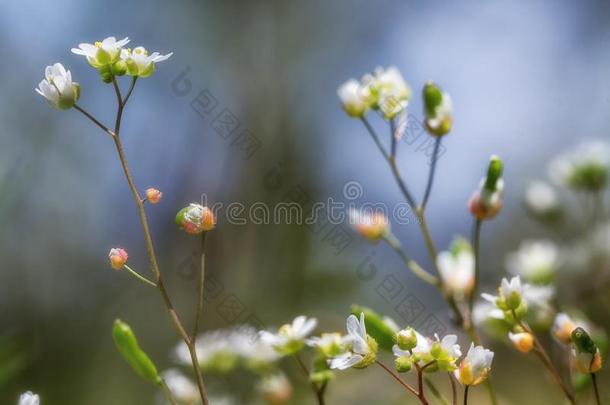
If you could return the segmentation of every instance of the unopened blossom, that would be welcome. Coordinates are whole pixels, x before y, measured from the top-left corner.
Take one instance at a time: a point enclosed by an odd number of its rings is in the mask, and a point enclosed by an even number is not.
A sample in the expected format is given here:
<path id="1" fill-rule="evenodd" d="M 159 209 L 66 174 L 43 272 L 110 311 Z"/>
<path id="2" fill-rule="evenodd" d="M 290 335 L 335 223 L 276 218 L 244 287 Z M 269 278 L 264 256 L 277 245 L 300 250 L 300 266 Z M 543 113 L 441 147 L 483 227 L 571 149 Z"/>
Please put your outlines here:
<path id="1" fill-rule="evenodd" d="M 50 105 L 56 108 L 64 110 L 73 107 L 80 95 L 80 87 L 78 83 L 72 81 L 71 71 L 65 69 L 63 65 L 59 63 L 54 64 L 45 68 L 45 78 L 39 83 L 38 88 L 35 89 L 37 93 L 44 97 Z"/>
<path id="2" fill-rule="evenodd" d="M 521 243 L 518 251 L 509 254 L 506 261 L 506 266 L 511 274 L 521 276 L 525 281 L 537 284 L 550 282 L 552 278 L 558 269 L 561 263 L 559 251 L 558 247 L 551 240 L 528 240 Z"/>
<path id="3" fill-rule="evenodd" d="M 452 112 L 453 108 L 451 98 L 447 93 L 442 91 L 437 85 L 430 81 L 425 84 L 423 91 L 425 122 L 426 128 L 431 135 L 441 136 L 447 134 L 451 129 L 453 123 Z"/>
<path id="4" fill-rule="evenodd" d="M 499 296 L 484 293 L 481 297 L 494 304 L 499 308 L 503 310 L 515 310 L 520 304 L 522 299 L 523 289 L 519 276 L 514 276 L 510 281 L 505 278 L 502 279 L 500 287 L 498 288 Z"/>
<path id="5" fill-rule="evenodd" d="M 355 79 L 350 79 L 338 88 L 337 92 L 343 108 L 348 115 L 352 117 L 362 117 L 367 112 L 371 105 L 370 90 Z"/>
<path id="6" fill-rule="evenodd" d="M 270 345 L 279 353 L 285 355 L 291 355 L 302 349 L 305 343 L 305 339 L 311 334 L 317 325 L 317 319 L 304 316 L 299 316 L 292 321 L 292 323 L 281 326 L 276 333 L 274 333 L 267 331 L 261 331 L 260 336 L 262 340 Z"/>
<path id="7" fill-rule="evenodd" d="M 601 369 L 602 365 L 602 358 L 599 350 L 597 346 L 586 331 L 582 327 L 578 327 L 572 331 L 571 338 L 573 343 L 573 347 L 571 352 L 572 362 L 575 368 L 582 373 L 595 373 Z"/>
<path id="8" fill-rule="evenodd" d="M 556 190 L 548 183 L 541 181 L 532 181 L 527 187 L 524 200 L 526 206 L 531 213 L 540 217 L 547 217 L 555 214 L 559 212 L 561 208 L 560 205 Z"/>
<path id="9" fill-rule="evenodd" d="M 145 78 L 150 76 L 154 72 L 156 64 L 157 63 L 164 61 L 170 58 L 174 54 L 171 52 L 165 55 L 163 55 L 158 52 L 154 52 L 150 55 L 144 47 L 140 46 L 133 49 L 123 49 L 120 54 L 121 58 L 126 64 L 127 72 L 130 76 Z"/>
<path id="10" fill-rule="evenodd" d="M 561 155 L 551 162 L 549 167 L 550 177 L 557 183 L 575 190 L 588 191 L 599 191 L 607 186 L 610 170 L 610 144 L 605 142 L 596 140 L 583 143 L 574 149 Z"/>
<path id="11" fill-rule="evenodd" d="M 468 204 L 468 208 L 472 215 L 479 220 L 493 219 L 501 209 L 503 204 L 502 199 L 504 187 L 504 182 L 502 178 L 503 168 L 503 161 L 496 155 L 492 155 L 489 162 L 486 177 L 480 180 L 479 189 L 474 192 L 470 198 Z"/>
<path id="12" fill-rule="evenodd" d="M 342 353 L 344 344 L 342 337 L 340 333 L 324 333 L 319 336 L 311 337 L 305 341 L 307 345 L 316 349 L 323 357 L 328 358 L 334 357 Z"/>
<path id="13" fill-rule="evenodd" d="M 187 377 L 180 371 L 176 369 L 168 369 L 162 373 L 163 380 L 169 389 L 174 399 L 181 405 L 194 405 L 199 403 L 200 399 L 200 395 L 197 387 L 194 382 Z"/>
<path id="14" fill-rule="evenodd" d="M 40 404 L 40 400 L 39 395 L 35 394 L 30 391 L 28 391 L 22 394 L 21 393 L 19 400 L 18 405 L 38 405 Z"/>
<path id="15" fill-rule="evenodd" d="M 264 376 L 256 385 L 256 388 L 266 402 L 271 405 L 279 405 L 288 403 L 292 397 L 293 393 L 293 388 L 287 377 L 283 373 L 280 372 Z"/>
<path id="16" fill-rule="evenodd" d="M 390 234 L 391 228 L 387 217 L 383 213 L 379 212 L 369 213 L 369 212 L 352 209 L 349 212 L 349 223 L 351 227 L 363 237 L 372 242 L 376 242 Z"/>
<path id="17" fill-rule="evenodd" d="M 475 261 L 474 254 L 471 245 L 466 239 L 459 237 L 453 241 L 450 251 L 444 251 L 439 253 L 437 257 L 437 263 L 444 286 L 455 296 L 462 298 L 469 295 L 474 285 Z"/>
<path id="18" fill-rule="evenodd" d="M 399 349 L 408 351 L 416 347 L 418 342 L 417 332 L 412 328 L 407 328 L 397 332 L 395 335 L 396 346 L 397 345 Z"/>
<path id="19" fill-rule="evenodd" d="M 589 325 L 585 322 L 581 320 L 572 318 L 568 314 L 561 312 L 556 315 L 553 324 L 552 329 L 552 333 L 555 338 L 561 342 L 565 344 L 569 344 L 572 340 L 571 336 L 573 331 L 578 327 L 581 327 L 585 329 L 590 329 Z"/>
<path id="20" fill-rule="evenodd" d="M 385 119 L 390 120 L 406 109 L 407 105 L 412 93 L 410 88 L 397 67 L 393 66 L 386 69 L 380 67 L 376 68 L 373 74 L 366 75 L 362 80 L 363 85 L 369 90 L 372 101 L 372 107 L 379 110 Z"/>
<path id="21" fill-rule="evenodd" d="M 534 338 L 532 334 L 527 332 L 523 332 L 515 333 L 509 332 L 508 336 L 514 347 L 521 352 L 526 353 L 531 351 L 534 347 Z"/>
<path id="22" fill-rule="evenodd" d="M 488 376 L 491 370 L 491 365 L 495 354 L 482 346 L 475 346 L 472 344 L 466 356 L 462 360 L 457 370 L 454 371 L 455 377 L 459 380 L 462 385 L 471 386 L 477 385 L 484 381 Z"/>
<path id="23" fill-rule="evenodd" d="M 343 337 L 346 347 L 346 351 L 330 360 L 329 365 L 331 369 L 336 369 L 343 370 L 351 367 L 358 368 L 364 368 L 375 362 L 378 348 L 377 342 L 367 334 L 366 330 L 364 313 L 361 313 L 359 320 L 355 315 L 350 315 L 347 319 L 347 335 Z"/>
<path id="24" fill-rule="evenodd" d="M 442 338 L 442 340 L 435 334 L 436 341 L 431 344 L 430 354 L 437 364 L 440 369 L 446 371 L 452 371 L 456 369 L 455 363 L 462 353 L 459 344 L 457 344 L 457 335 L 447 335 Z"/>
<path id="25" fill-rule="evenodd" d="M 98 41 L 93 44 L 85 43 L 81 43 L 78 48 L 72 48 L 72 52 L 75 54 L 85 56 L 90 65 L 97 69 L 117 62 L 120 58 L 122 48 L 130 41 L 127 37 L 121 40 L 117 41 L 115 37 L 108 37 L 101 41 Z"/>
<path id="26" fill-rule="evenodd" d="M 206 231 L 212 230 L 215 226 L 216 222 L 214 214 L 210 208 L 198 204 L 192 203 L 189 206 L 182 209 L 176 214 L 176 224 L 187 233 L 192 234 L 197 234 Z"/>
<path id="27" fill-rule="evenodd" d="M 149 188 L 145 190 L 146 201 L 147 201 L 152 204 L 156 204 L 161 200 L 163 193 L 157 189 L 153 188 Z"/>
<path id="28" fill-rule="evenodd" d="M 433 360 L 431 353 L 430 354 L 433 344 L 430 340 L 413 329 L 409 327 L 406 331 L 405 335 L 409 341 L 399 345 L 398 336 L 397 337 L 397 344 L 394 345 L 392 349 L 394 355 L 397 359 L 403 357 L 408 357 L 412 363 L 417 363 L 421 366 L 428 363 Z"/>
<path id="29" fill-rule="evenodd" d="M 116 270 L 121 270 L 127 262 L 128 258 L 128 254 L 124 249 L 120 248 L 112 248 L 109 253 L 108 257 L 112 268 Z"/>

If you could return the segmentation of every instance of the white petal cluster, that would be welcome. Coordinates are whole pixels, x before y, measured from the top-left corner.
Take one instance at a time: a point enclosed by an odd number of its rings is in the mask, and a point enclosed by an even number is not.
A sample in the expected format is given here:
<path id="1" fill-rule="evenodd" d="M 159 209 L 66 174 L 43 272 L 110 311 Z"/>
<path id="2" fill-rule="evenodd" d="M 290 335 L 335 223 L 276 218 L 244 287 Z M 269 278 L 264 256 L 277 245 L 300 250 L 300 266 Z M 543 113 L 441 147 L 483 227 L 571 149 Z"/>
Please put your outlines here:
<path id="1" fill-rule="evenodd" d="M 331 369 L 336 369 L 343 370 L 351 367 L 362 368 L 371 364 L 376 358 L 377 347 L 376 342 L 367 335 L 365 321 L 364 313 L 361 313 L 359 320 L 355 315 L 350 315 L 347 319 L 346 326 L 347 334 L 343 338 L 343 342 L 346 347 L 346 351 L 330 360 L 329 365 Z"/>
<path id="2" fill-rule="evenodd" d="M 610 168 L 610 144 L 597 140 L 586 142 L 578 146 L 573 150 L 562 154 L 552 161 L 549 167 L 549 175 L 556 183 L 577 190 L 594 191 L 599 190 L 607 185 Z"/>
<path id="3" fill-rule="evenodd" d="M 37 93 L 43 96 L 51 106 L 60 109 L 69 109 L 75 104 L 79 97 L 80 93 L 80 89 L 78 83 L 72 81 L 71 71 L 65 69 L 63 65 L 59 63 L 54 64 L 45 68 L 45 78 L 39 83 L 38 88 L 35 89 Z"/>
<path id="4" fill-rule="evenodd" d="M 153 52 L 151 55 L 143 46 L 138 46 L 132 50 L 130 49 L 123 49 L 120 55 L 122 60 L 125 61 L 127 68 L 127 73 L 132 76 L 144 78 L 151 76 L 155 69 L 155 64 L 166 60 L 174 54 L 170 52 L 169 54 L 163 55 L 158 52 Z"/>
<path id="5" fill-rule="evenodd" d="M 355 79 L 350 79 L 338 88 L 337 93 L 342 104 L 343 108 L 348 115 L 354 117 L 362 117 L 371 106 L 371 100 L 370 93 L 367 87 L 363 85 Z"/>
<path id="6" fill-rule="evenodd" d="M 35 394 L 30 391 L 28 391 L 20 395 L 18 405 L 38 405 L 40 404 L 40 400 L 39 395 Z"/>
<path id="7" fill-rule="evenodd" d="M 558 269 L 561 263 L 560 254 L 558 248 L 551 240 L 529 240 L 523 241 L 519 247 L 518 251 L 509 254 L 506 260 L 506 267 L 511 274 L 521 276 L 526 282 L 544 284 L 550 281 Z"/>
<path id="8" fill-rule="evenodd" d="M 437 259 L 437 263 L 443 283 L 453 294 L 459 298 L 463 298 L 471 292 L 474 285 L 475 261 L 473 250 L 468 242 L 462 238 L 457 238 L 453 243 L 451 251 L 444 251 L 439 253 Z"/>
<path id="9" fill-rule="evenodd" d="M 525 195 L 525 206 L 534 214 L 541 216 L 547 215 L 556 212 L 560 208 L 559 199 L 556 190 L 548 183 L 541 181 L 533 181 L 528 184 Z"/>
<path id="10" fill-rule="evenodd" d="M 82 43 L 78 45 L 78 48 L 72 48 L 72 52 L 75 54 L 85 56 L 90 65 L 97 69 L 98 69 L 116 62 L 119 60 L 123 47 L 131 41 L 127 37 L 117 41 L 115 37 L 108 37 L 101 41 L 98 41 L 93 44 L 87 43 Z"/>
<path id="11" fill-rule="evenodd" d="M 458 369 L 454 371 L 455 376 L 465 386 L 478 385 L 486 379 L 491 370 L 491 365 L 495 354 L 482 346 L 475 346 L 472 344 L 467 354 L 461 361 Z"/>
<path id="12" fill-rule="evenodd" d="M 278 331 L 274 333 L 267 331 L 261 331 L 260 334 L 261 340 L 273 347 L 280 353 L 288 355 L 289 354 L 293 354 L 304 346 L 305 338 L 311 334 L 317 325 L 317 319 L 304 316 L 299 316 L 290 324 L 286 324 L 280 327 Z"/>

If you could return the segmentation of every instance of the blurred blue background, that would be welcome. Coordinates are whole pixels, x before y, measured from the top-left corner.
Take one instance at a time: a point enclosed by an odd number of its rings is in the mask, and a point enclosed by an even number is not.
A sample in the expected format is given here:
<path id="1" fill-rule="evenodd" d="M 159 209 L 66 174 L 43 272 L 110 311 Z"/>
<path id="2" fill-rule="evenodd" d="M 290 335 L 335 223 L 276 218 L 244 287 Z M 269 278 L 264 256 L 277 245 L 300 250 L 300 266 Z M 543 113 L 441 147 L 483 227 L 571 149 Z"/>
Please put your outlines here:
<path id="1" fill-rule="evenodd" d="M 123 274 L 109 271 L 106 252 L 116 244 L 129 250 L 131 264 L 145 273 L 146 260 L 138 219 L 110 140 L 75 111 L 54 111 L 34 92 L 46 65 L 61 61 L 82 86 L 80 104 L 109 124 L 115 115 L 114 93 L 71 48 L 113 35 L 174 56 L 157 66 L 156 74 L 138 83 L 123 121 L 124 144 L 139 188 L 154 186 L 165 192 L 161 204 L 148 208 L 160 261 L 172 295 L 189 320 L 197 286 L 191 268 L 197 242 L 174 228 L 173 215 L 178 209 L 205 194 L 209 202 L 273 203 L 298 197 L 312 202 L 343 198 L 343 185 L 356 180 L 364 191 L 355 203 L 380 201 L 392 205 L 403 201 L 386 165 L 359 121 L 345 117 L 335 92 L 342 82 L 380 66 L 397 65 L 415 92 L 409 112 L 421 118 L 419 92 L 425 80 L 432 79 L 452 94 L 456 126 L 446 139 L 429 208 L 429 221 L 438 246 L 445 247 L 455 234 L 469 235 L 471 223 L 465 203 L 482 175 L 489 155 L 496 152 L 506 161 L 506 204 L 501 216 L 484 228 L 483 283 L 493 286 L 499 279 L 505 252 L 538 231 L 524 216 L 520 196 L 528 178 L 545 178 L 547 161 L 555 154 L 585 138 L 608 138 L 610 87 L 610 3 L 598 1 L 552 2 L 280 1 L 156 1 L 5 1 L 0 4 L 0 78 L 0 190 L 1 256 L 0 293 L 2 336 L 10 345 L 12 364 L 0 377 L 0 403 L 14 403 L 18 393 L 30 388 L 42 394 L 45 404 L 136 404 L 153 402 L 152 389 L 136 379 L 114 350 L 109 329 L 117 316 L 131 323 L 148 351 L 163 368 L 172 365 L 169 353 L 177 339 L 157 295 Z M 393 275 L 425 308 L 417 323 L 432 315 L 451 330 L 444 303 L 433 289 L 423 286 L 403 270 L 399 261 L 386 246 L 373 246 L 355 237 L 343 251 L 327 237 L 328 230 L 294 225 L 230 225 L 221 221 L 209 241 L 208 268 L 225 290 L 205 308 L 205 330 L 248 321 L 251 315 L 266 325 L 277 325 L 299 312 L 319 317 L 322 328 L 341 330 L 351 302 L 363 303 L 400 321 L 396 302 L 378 292 L 385 275 Z M 370 393 L 352 393 L 359 381 L 380 381 L 397 402 L 403 394 L 377 371 L 339 377 L 331 393 L 331 403 L 371 403 Z M 417 142 L 400 144 L 401 168 L 412 190 L 420 197 L 425 185 L 428 157 L 421 147 L 425 134 Z M 261 143 L 254 154 L 245 158 L 241 145 L 215 131 L 214 118 L 225 109 L 239 119 L 238 133 L 246 130 Z M 497 371 L 497 381 L 507 376 L 527 389 L 543 381 L 538 363 L 521 358 L 519 376 L 507 368 Z M 394 229 L 410 253 L 423 264 L 429 264 L 416 224 Z M 207 115 L 196 112 L 190 103 L 204 90 L 216 100 L 215 110 Z M 229 295 L 237 296 L 245 309 L 233 320 L 217 309 Z M 357 269 L 370 258 L 379 272 L 369 282 L 358 276 Z M 500 392 L 507 401 L 520 401 L 522 393 L 501 382 Z M 185 76 L 191 85 L 183 96 L 176 91 Z M 511 362 L 511 351 L 498 354 L 497 361 Z M 212 389 L 227 390 L 222 381 L 211 382 Z"/>

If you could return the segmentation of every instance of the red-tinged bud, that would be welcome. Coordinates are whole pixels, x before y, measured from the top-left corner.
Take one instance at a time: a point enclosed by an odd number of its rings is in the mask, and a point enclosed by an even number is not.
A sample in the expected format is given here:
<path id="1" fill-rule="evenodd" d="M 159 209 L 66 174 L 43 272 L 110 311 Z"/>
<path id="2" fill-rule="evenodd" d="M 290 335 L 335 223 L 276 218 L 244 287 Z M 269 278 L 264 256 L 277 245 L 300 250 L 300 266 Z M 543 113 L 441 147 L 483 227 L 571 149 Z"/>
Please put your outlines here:
<path id="1" fill-rule="evenodd" d="M 164 194 L 160 191 L 154 188 L 149 188 L 145 191 L 146 199 L 147 201 L 152 204 L 157 204 L 161 199 L 163 195 Z"/>
<path id="2" fill-rule="evenodd" d="M 176 214 L 176 224 L 187 233 L 192 234 L 197 234 L 202 232 L 211 230 L 215 227 L 216 221 L 212 210 L 199 204 L 190 204 L 189 206 L 182 209 Z"/>
<path id="3" fill-rule="evenodd" d="M 124 249 L 120 248 L 114 248 L 110 250 L 108 257 L 110 261 L 111 267 L 116 270 L 121 270 L 126 263 L 128 259 L 128 254 Z"/>
<path id="4" fill-rule="evenodd" d="M 502 202 L 501 195 L 497 192 L 493 193 L 490 195 L 482 195 L 487 193 L 483 190 L 483 194 L 479 191 L 475 191 L 468 202 L 468 207 L 471 214 L 480 220 L 491 219 L 495 217 L 498 214 L 502 207 Z"/>

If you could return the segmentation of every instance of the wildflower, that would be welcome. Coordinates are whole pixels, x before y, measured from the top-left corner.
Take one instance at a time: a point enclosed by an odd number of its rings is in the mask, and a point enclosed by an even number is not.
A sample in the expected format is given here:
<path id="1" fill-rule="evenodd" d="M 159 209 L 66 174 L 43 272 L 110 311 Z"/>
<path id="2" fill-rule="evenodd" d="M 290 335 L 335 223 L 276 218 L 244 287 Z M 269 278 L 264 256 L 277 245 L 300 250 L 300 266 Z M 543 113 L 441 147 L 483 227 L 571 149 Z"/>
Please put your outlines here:
<path id="1" fill-rule="evenodd" d="M 45 78 L 39 83 L 38 88 L 35 89 L 37 93 L 44 97 L 50 105 L 56 108 L 64 110 L 73 107 L 80 95 L 80 87 L 78 83 L 72 81 L 71 71 L 65 69 L 63 65 L 59 63 L 55 63 L 54 65 L 45 67 Z"/>
<path id="2" fill-rule="evenodd" d="M 170 53 L 165 55 L 155 52 L 149 55 L 148 51 L 144 47 L 140 46 L 133 49 L 123 49 L 120 54 L 121 58 L 126 64 L 126 73 L 132 76 L 144 78 L 151 76 L 155 69 L 156 63 L 164 61 L 170 58 L 174 53 Z"/>
<path id="3" fill-rule="evenodd" d="M 534 345 L 534 338 L 532 334 L 527 332 L 523 332 L 515 333 L 509 332 L 509 338 L 513 344 L 514 347 L 521 352 L 525 353 L 529 352 L 533 349 Z"/>
<path id="4" fill-rule="evenodd" d="M 168 369 L 162 373 L 162 376 L 173 397 L 179 404 L 190 405 L 197 404 L 200 398 L 198 389 L 196 385 L 180 371 L 176 369 Z"/>
<path id="5" fill-rule="evenodd" d="M 556 216 L 560 213 L 561 209 L 556 191 L 550 184 L 542 181 L 532 181 L 527 187 L 524 200 L 526 208 L 533 214 L 542 218 L 552 218 Z"/>
<path id="6" fill-rule="evenodd" d="M 452 371 L 457 368 L 455 363 L 462 353 L 459 344 L 457 344 L 457 335 L 445 335 L 442 340 L 435 334 L 436 340 L 432 345 L 430 350 L 430 354 L 437 364 L 440 369 L 446 371 Z"/>
<path id="7" fill-rule="evenodd" d="M 523 290 L 519 276 L 515 276 L 509 281 L 505 278 L 502 279 L 500 287 L 498 288 L 499 294 L 497 297 L 489 294 L 482 294 L 482 297 L 488 301 L 494 304 L 499 308 L 503 310 L 516 310 L 522 302 L 522 296 Z"/>
<path id="8" fill-rule="evenodd" d="M 406 109 L 412 92 L 399 70 L 396 67 L 392 66 L 386 69 L 380 67 L 376 68 L 373 74 L 365 75 L 362 81 L 364 86 L 369 90 L 372 101 L 372 108 L 380 110 L 385 119 L 390 120 Z"/>
<path id="9" fill-rule="evenodd" d="M 154 188 L 148 188 L 145 192 L 146 199 L 149 203 L 153 204 L 157 204 L 161 199 L 163 194 L 162 193 L 162 192 Z"/>
<path id="10" fill-rule="evenodd" d="M 470 386 L 478 385 L 487 378 L 491 370 L 491 365 L 495 354 L 482 346 L 475 346 L 472 344 L 465 358 L 461 361 L 458 369 L 454 371 L 455 376 L 463 385 Z"/>
<path id="11" fill-rule="evenodd" d="M 111 267 L 116 270 L 121 270 L 126 263 L 128 259 L 128 254 L 124 249 L 120 248 L 112 248 L 110 251 L 108 256 L 110 261 Z"/>
<path id="12" fill-rule="evenodd" d="M 580 327 L 584 329 L 590 329 L 589 325 L 584 321 L 572 318 L 568 314 L 561 312 L 556 315 L 553 324 L 552 329 L 552 333 L 555 338 L 561 342 L 565 344 L 571 343 L 572 339 L 572 333 L 576 328 Z"/>
<path id="13" fill-rule="evenodd" d="M 550 177 L 557 183 L 578 191 L 599 191 L 607 186 L 610 167 L 610 145 L 601 141 L 590 141 L 581 145 L 574 150 L 561 155 L 551 162 L 549 167 Z"/>
<path id="14" fill-rule="evenodd" d="M 377 342 L 367 334 L 365 323 L 364 313 L 361 313 L 359 321 L 354 315 L 350 315 L 347 319 L 347 335 L 343 337 L 348 350 L 330 360 L 329 365 L 331 369 L 336 369 L 343 370 L 351 367 L 358 368 L 364 368 L 375 362 L 378 348 Z"/>
<path id="15" fill-rule="evenodd" d="M 284 374 L 280 372 L 264 376 L 257 384 L 256 387 L 259 392 L 268 404 L 277 405 L 288 403 L 292 396 L 293 392 L 293 388 L 291 384 Z"/>
<path id="16" fill-rule="evenodd" d="M 425 84 L 423 91 L 425 122 L 426 129 L 433 135 L 440 136 L 447 134 L 451 129 L 453 120 L 452 117 L 452 104 L 450 96 L 441 90 L 437 85 L 430 81 Z"/>
<path id="17" fill-rule="evenodd" d="M 450 251 L 444 251 L 439 253 L 437 259 L 437 263 L 443 283 L 450 292 L 455 296 L 461 298 L 466 296 L 471 292 L 474 285 L 474 273 L 475 261 L 473 251 L 471 245 L 466 239 L 461 237 L 454 239 Z"/>
<path id="18" fill-rule="evenodd" d="M 362 236 L 372 242 L 376 242 L 390 234 L 391 227 L 387 218 L 384 214 L 380 212 L 370 213 L 353 209 L 349 210 L 349 224 Z"/>
<path id="19" fill-rule="evenodd" d="M 176 223 L 181 229 L 190 234 L 197 234 L 206 231 L 212 230 L 215 226 L 215 218 L 212 210 L 199 204 L 191 203 L 189 206 L 182 209 L 176 214 Z"/>
<path id="20" fill-rule="evenodd" d="M 85 56 L 90 65 L 97 69 L 107 66 L 119 61 L 122 48 L 130 41 L 127 37 L 121 40 L 117 41 L 115 37 L 109 37 L 101 41 L 95 42 L 94 44 L 84 43 L 79 44 L 79 47 L 71 50 L 74 54 Z"/>
<path id="21" fill-rule="evenodd" d="M 39 395 L 35 394 L 30 391 L 28 391 L 22 394 L 21 393 L 19 400 L 18 405 L 38 405 L 40 404 L 40 400 Z"/>
<path id="22" fill-rule="evenodd" d="M 299 316 L 290 324 L 286 324 L 280 327 L 277 333 L 273 333 L 266 331 L 261 331 L 260 334 L 261 339 L 270 345 L 279 353 L 285 355 L 290 355 L 294 354 L 302 349 L 305 343 L 305 339 L 315 328 L 317 324 L 317 319 L 313 318 L 308 318 L 304 316 Z"/>
<path id="23" fill-rule="evenodd" d="M 312 337 L 306 340 L 305 342 L 308 346 L 316 348 L 321 355 L 326 358 L 334 357 L 342 353 L 344 344 L 342 338 L 341 334 L 337 333 L 324 333 L 319 337 Z"/>
<path id="24" fill-rule="evenodd" d="M 361 85 L 356 79 L 350 79 L 338 88 L 337 93 L 344 109 L 347 114 L 352 117 L 362 117 L 370 107 L 370 93 L 368 88 Z"/>
<path id="25" fill-rule="evenodd" d="M 398 362 L 400 367 L 406 367 L 406 360 L 397 360 L 401 358 L 408 358 L 411 363 L 417 363 L 421 366 L 434 360 L 431 354 L 432 344 L 429 339 L 420 334 L 412 328 L 408 328 L 403 335 L 409 340 L 403 343 L 402 346 L 398 344 L 399 336 L 396 337 L 397 343 L 392 347 L 392 351 Z"/>
<path id="26" fill-rule="evenodd" d="M 490 160 L 486 177 L 482 179 L 479 186 L 479 190 L 475 191 L 468 202 L 468 207 L 472 215 L 481 220 L 494 218 L 498 214 L 502 207 L 502 197 L 504 186 L 504 182 L 502 178 L 503 166 L 501 159 L 497 156 L 493 155 Z"/>
<path id="27" fill-rule="evenodd" d="M 517 252 L 512 253 L 507 257 L 506 264 L 509 272 L 514 275 L 518 275 L 527 281 L 538 284 L 545 284 L 551 281 L 560 264 L 559 250 L 555 244 L 549 240 L 534 240 L 522 242 Z"/>
<path id="28" fill-rule="evenodd" d="M 411 350 L 416 347 L 418 342 L 417 333 L 413 328 L 409 328 L 398 331 L 395 336 L 396 345 L 402 350 Z"/>
<path id="29" fill-rule="evenodd" d="M 594 373 L 600 370 L 602 366 L 602 360 L 601 355 L 597 346 L 586 331 L 582 327 L 578 327 L 573 330 L 571 335 L 573 346 L 571 354 L 574 367 L 579 371 L 585 373 Z"/>

